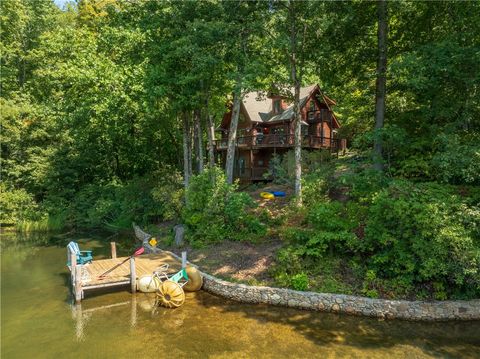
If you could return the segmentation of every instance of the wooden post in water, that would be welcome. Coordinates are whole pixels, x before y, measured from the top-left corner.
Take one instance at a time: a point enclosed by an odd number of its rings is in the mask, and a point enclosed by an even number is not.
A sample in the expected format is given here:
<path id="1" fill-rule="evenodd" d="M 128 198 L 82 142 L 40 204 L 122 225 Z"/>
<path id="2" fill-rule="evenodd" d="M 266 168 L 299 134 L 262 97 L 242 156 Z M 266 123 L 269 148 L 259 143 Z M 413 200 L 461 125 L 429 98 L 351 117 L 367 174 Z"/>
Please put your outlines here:
<path id="1" fill-rule="evenodd" d="M 76 254 L 71 252 L 68 250 L 69 251 L 68 255 L 69 255 L 70 268 L 71 272 L 71 278 L 72 292 L 75 296 L 75 269 L 77 265 L 76 256 Z"/>
<path id="2" fill-rule="evenodd" d="M 82 285 L 81 281 L 82 277 L 82 267 L 84 266 L 78 265 L 76 266 L 75 267 L 75 299 L 76 303 L 80 303 L 82 298 Z"/>
<path id="3" fill-rule="evenodd" d="M 182 251 L 182 269 L 186 268 L 187 262 L 187 253 L 186 251 Z"/>
<path id="4" fill-rule="evenodd" d="M 132 293 L 136 293 L 136 275 L 135 262 L 135 258 L 132 256 L 130 259 L 130 273 L 131 289 Z"/>
<path id="5" fill-rule="evenodd" d="M 114 242 L 109 243 L 111 244 L 111 257 L 112 259 L 116 259 L 117 258 L 116 247 L 116 243 Z"/>

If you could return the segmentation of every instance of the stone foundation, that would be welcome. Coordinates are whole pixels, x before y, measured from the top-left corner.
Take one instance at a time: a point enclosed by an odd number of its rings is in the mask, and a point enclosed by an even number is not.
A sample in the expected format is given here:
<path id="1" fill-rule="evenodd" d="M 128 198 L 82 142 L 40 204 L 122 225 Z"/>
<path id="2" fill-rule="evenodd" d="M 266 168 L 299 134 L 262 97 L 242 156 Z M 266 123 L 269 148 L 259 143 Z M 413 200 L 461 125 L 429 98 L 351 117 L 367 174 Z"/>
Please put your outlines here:
<path id="1" fill-rule="evenodd" d="M 417 301 L 391 300 L 374 299 L 347 295 L 296 291 L 288 289 L 267 287 L 251 286 L 224 281 L 208 274 L 202 273 L 204 281 L 202 289 L 216 295 L 244 303 L 259 303 L 311 310 L 391 319 L 401 319 L 423 321 L 456 320 L 480 320 L 480 299 L 468 301 L 435 301 L 431 302 Z"/>

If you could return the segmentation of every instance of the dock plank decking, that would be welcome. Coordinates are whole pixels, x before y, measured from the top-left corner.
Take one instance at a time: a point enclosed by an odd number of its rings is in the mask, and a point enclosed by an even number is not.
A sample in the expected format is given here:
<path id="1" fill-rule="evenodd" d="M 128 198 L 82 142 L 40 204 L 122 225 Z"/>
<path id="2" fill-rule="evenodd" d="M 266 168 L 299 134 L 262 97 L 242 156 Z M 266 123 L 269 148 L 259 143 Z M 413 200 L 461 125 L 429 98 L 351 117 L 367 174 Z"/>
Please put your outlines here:
<path id="1" fill-rule="evenodd" d="M 123 286 L 129 284 L 131 285 L 132 291 L 135 291 L 136 280 L 144 275 L 150 275 L 159 267 L 164 264 L 169 264 L 168 274 L 172 274 L 178 272 L 182 267 L 182 262 L 170 252 L 162 251 L 156 254 L 146 254 L 137 256 L 129 260 L 125 260 L 129 257 L 120 257 L 108 259 L 93 260 L 91 263 L 84 265 L 77 265 L 72 255 L 72 264 L 69 268 L 71 273 L 72 287 L 77 303 L 82 300 L 85 291 L 99 288 Z M 104 277 L 100 278 L 101 275 L 122 261 L 126 261 L 122 265 L 118 267 Z"/>

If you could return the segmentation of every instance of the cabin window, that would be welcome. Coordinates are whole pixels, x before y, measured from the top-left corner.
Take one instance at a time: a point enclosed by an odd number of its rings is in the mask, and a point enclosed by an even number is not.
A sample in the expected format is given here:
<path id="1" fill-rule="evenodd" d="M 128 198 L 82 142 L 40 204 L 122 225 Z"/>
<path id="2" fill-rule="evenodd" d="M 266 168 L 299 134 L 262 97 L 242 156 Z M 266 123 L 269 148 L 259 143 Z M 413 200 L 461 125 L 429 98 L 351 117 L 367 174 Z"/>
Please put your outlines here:
<path id="1" fill-rule="evenodd" d="M 322 121 L 328 122 L 328 117 L 329 111 L 326 109 L 322 109 L 321 112 Z"/>
<path id="2" fill-rule="evenodd" d="M 312 99 L 310 102 L 310 111 L 314 111 L 316 110 L 315 105 L 315 101 Z"/>
<path id="3" fill-rule="evenodd" d="M 308 130 L 309 126 L 302 124 L 301 128 L 301 132 L 302 136 L 304 136 L 308 135 Z"/>
<path id="4" fill-rule="evenodd" d="M 245 123 L 246 121 L 246 119 L 243 113 L 240 113 L 239 116 L 239 123 Z"/>
<path id="5" fill-rule="evenodd" d="M 281 112 L 281 100 L 279 99 L 275 99 L 273 102 L 273 112 L 277 114 Z"/>
<path id="6" fill-rule="evenodd" d="M 264 161 L 262 160 L 258 160 L 258 166 L 263 166 L 264 165 Z"/>

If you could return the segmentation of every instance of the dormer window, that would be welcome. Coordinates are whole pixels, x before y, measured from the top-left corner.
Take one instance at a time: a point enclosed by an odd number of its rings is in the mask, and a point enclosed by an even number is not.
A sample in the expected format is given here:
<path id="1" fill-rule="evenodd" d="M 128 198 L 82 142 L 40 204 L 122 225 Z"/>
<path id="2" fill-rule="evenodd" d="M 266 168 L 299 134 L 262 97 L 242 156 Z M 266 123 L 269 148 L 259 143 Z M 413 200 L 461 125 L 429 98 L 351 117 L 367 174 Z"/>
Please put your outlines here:
<path id="1" fill-rule="evenodd" d="M 274 99 L 273 102 L 273 111 L 275 114 L 279 114 L 281 111 L 281 100 L 279 99 Z"/>

